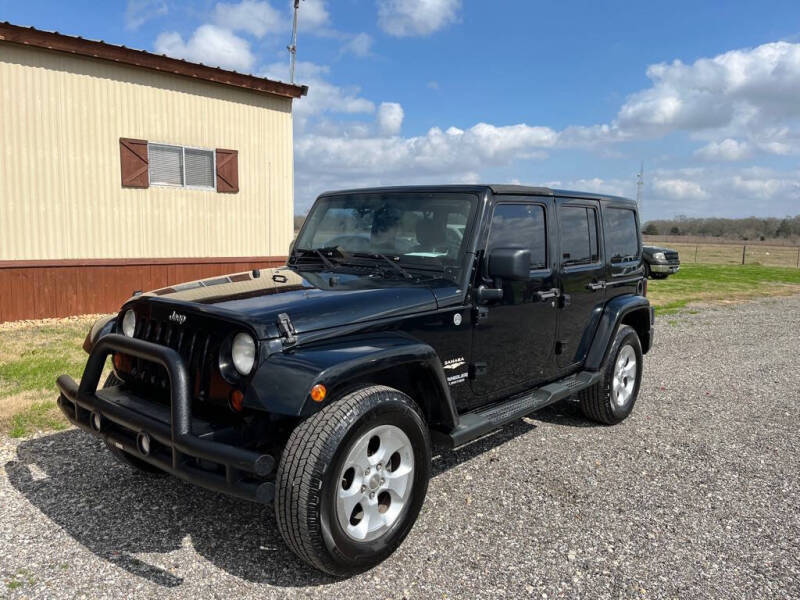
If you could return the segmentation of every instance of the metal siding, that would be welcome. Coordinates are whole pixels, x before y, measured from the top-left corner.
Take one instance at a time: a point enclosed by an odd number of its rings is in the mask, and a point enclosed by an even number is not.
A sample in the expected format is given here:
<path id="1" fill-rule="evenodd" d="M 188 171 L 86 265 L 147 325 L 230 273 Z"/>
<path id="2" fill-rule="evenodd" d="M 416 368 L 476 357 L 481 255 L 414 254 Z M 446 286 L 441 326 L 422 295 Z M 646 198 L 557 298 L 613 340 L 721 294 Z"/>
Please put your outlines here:
<path id="1" fill-rule="evenodd" d="M 0 260 L 87 258 L 200 257 L 285 255 L 292 236 L 293 193 L 291 100 L 105 62 L 0 42 Z M 239 193 L 229 194 L 155 186 L 145 189 L 121 188 L 119 149 L 120 136 L 201 148 L 231 148 L 239 151 Z"/>

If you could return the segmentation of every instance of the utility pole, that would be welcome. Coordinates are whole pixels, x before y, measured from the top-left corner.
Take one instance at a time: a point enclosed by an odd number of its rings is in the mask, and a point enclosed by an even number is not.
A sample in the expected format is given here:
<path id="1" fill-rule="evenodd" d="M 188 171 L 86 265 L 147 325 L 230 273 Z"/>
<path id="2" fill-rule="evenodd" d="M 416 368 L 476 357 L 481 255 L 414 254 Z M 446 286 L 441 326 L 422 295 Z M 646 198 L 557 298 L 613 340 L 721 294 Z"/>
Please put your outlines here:
<path id="1" fill-rule="evenodd" d="M 294 77 L 296 58 L 297 27 L 297 19 L 300 0 L 294 0 L 293 11 L 293 23 L 291 40 L 290 44 L 287 48 L 290 54 L 290 83 L 294 83 Z"/>
<path id="2" fill-rule="evenodd" d="M 643 175 L 643 160 L 640 166 L 640 170 L 637 175 L 636 188 L 636 202 L 641 214 L 642 189 L 644 184 Z"/>

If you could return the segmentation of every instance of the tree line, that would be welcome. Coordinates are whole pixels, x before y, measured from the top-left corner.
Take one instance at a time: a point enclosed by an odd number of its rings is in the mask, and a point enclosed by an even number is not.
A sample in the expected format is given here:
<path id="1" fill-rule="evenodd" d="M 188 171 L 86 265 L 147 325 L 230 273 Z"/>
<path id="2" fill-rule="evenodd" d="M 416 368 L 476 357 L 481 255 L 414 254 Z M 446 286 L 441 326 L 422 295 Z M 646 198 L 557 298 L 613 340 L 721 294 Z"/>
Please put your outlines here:
<path id="1" fill-rule="evenodd" d="M 734 219 L 726 218 L 691 218 L 680 215 L 673 219 L 662 219 L 646 221 L 642 230 L 645 235 L 676 235 L 716 237 L 737 240 L 757 240 L 764 241 L 772 239 L 800 239 L 800 215 L 782 218 L 761 218 L 751 217 Z"/>

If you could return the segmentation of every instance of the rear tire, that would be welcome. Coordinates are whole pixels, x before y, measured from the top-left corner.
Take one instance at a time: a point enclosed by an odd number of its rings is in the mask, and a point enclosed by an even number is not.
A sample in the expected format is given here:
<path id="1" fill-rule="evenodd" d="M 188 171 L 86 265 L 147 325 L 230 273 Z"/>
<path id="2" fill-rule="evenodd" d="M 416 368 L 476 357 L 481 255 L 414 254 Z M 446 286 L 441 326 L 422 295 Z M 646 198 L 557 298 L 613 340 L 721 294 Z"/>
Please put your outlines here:
<path id="1" fill-rule="evenodd" d="M 402 392 L 385 386 L 368 386 L 350 393 L 305 420 L 294 429 L 283 451 L 276 478 L 275 513 L 279 531 L 289 548 L 306 563 L 333 576 L 342 577 L 358 573 L 375 566 L 393 553 L 409 533 L 423 504 L 430 475 L 431 459 L 429 432 L 416 404 Z"/>
<path id="2" fill-rule="evenodd" d="M 106 441 L 105 444 L 112 455 L 120 462 L 127 466 L 152 477 L 162 477 L 168 475 L 164 471 L 120 449 Z M 113 387 L 124 383 L 114 373 L 110 373 L 103 385 L 103 388 Z"/>
<path id="3" fill-rule="evenodd" d="M 603 378 L 601 382 L 579 393 L 579 398 L 582 411 L 586 417 L 597 422 L 610 425 L 621 423 L 632 411 L 639 393 L 642 370 L 642 353 L 640 340 L 635 330 L 627 325 L 620 325 L 603 369 Z"/>

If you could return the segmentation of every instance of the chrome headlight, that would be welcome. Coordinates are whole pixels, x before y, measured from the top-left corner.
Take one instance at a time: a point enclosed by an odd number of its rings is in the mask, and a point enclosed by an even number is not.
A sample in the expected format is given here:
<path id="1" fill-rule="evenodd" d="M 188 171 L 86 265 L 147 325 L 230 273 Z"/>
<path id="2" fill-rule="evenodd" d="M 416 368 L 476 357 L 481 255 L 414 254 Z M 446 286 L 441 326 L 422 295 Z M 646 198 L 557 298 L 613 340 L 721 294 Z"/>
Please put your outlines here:
<path id="1" fill-rule="evenodd" d="M 248 375 L 252 370 L 255 362 L 256 346 L 255 341 L 248 333 L 237 333 L 233 340 L 231 348 L 231 359 L 237 371 L 242 375 Z"/>
<path id="2" fill-rule="evenodd" d="M 125 312 L 123 317 L 122 324 L 122 330 L 124 335 L 128 337 L 133 337 L 134 335 L 136 323 L 136 316 L 134 310 L 130 309 Z"/>
<path id="3" fill-rule="evenodd" d="M 665 253 L 661 252 L 657 252 L 653 254 L 653 256 L 654 260 L 659 261 L 666 261 Z"/>

